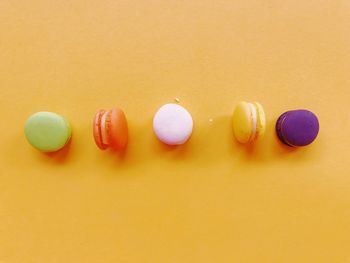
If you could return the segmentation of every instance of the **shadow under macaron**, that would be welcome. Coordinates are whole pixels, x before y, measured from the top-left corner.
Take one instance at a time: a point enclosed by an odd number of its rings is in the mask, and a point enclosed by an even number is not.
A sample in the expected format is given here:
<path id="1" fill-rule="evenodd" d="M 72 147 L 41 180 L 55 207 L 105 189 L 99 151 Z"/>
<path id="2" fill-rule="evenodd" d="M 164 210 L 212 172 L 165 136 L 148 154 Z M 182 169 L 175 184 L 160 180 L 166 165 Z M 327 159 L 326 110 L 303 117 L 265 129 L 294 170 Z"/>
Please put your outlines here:
<path id="1" fill-rule="evenodd" d="M 56 151 L 50 152 L 42 152 L 41 155 L 43 155 L 49 158 L 59 164 L 66 163 L 64 162 L 68 161 L 71 150 L 72 144 L 72 137 L 71 137 L 68 142 L 64 145 L 64 147 Z"/>
<path id="2" fill-rule="evenodd" d="M 153 135 L 151 139 L 151 147 L 153 152 L 157 155 L 160 154 L 158 155 L 166 156 L 167 158 L 179 160 L 184 160 L 188 158 L 192 150 L 193 152 L 193 148 L 191 149 L 192 142 L 191 144 L 191 142 L 193 135 L 183 144 L 181 145 L 169 145 L 159 140 L 153 132 Z"/>

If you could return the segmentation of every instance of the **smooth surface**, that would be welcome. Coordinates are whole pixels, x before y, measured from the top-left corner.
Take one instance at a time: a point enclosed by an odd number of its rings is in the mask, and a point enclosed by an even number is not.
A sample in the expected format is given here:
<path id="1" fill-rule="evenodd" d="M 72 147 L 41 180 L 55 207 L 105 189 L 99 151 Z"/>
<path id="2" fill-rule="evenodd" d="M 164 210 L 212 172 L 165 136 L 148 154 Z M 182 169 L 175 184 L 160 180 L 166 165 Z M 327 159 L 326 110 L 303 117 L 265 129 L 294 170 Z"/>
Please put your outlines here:
<path id="1" fill-rule="evenodd" d="M 116 263 L 311 263 L 345 263 L 350 261 L 350 169 L 349 165 L 350 133 L 349 111 L 350 63 L 350 1 L 300 0 L 171 1 L 163 0 L 137 1 L 95 1 L 1 0 L 0 5 L 0 108 L 5 129 L 1 129 L 0 146 L 0 262 L 11 263 Z M 47 109 L 58 112 L 70 120 L 74 133 L 70 146 L 57 154 L 45 155 L 32 148 L 23 135 L 23 124 L 31 113 Z M 152 117 L 161 104 L 174 101 L 175 97 L 190 111 L 196 126 L 191 138 L 185 145 L 172 150 L 158 142 L 152 130 Z M 124 155 L 97 149 L 91 134 L 91 120 L 99 108 L 110 109 L 117 105 L 126 112 L 129 123 L 129 145 Z M 282 112 L 298 108 L 312 109 L 319 117 L 321 129 L 317 140 L 308 147 L 293 149 L 280 143 L 275 134 L 275 122 Z M 262 102 L 268 119 L 265 137 L 253 147 L 240 145 L 234 140 L 231 120 L 233 107 L 241 100 Z"/>
<path id="2" fill-rule="evenodd" d="M 24 127 L 24 133 L 28 141 L 32 146 L 40 151 L 45 152 L 53 152 L 62 149 L 68 142 L 71 136 L 71 131 L 70 124 L 66 121 L 64 117 L 58 114 L 51 112 L 38 112 L 31 115 L 26 121 Z"/>
<path id="3" fill-rule="evenodd" d="M 106 133 L 108 139 L 107 139 L 111 147 L 116 150 L 124 150 L 128 143 L 128 127 L 127 120 L 125 114 L 121 109 L 117 108 L 112 108 L 114 109 L 111 109 L 109 114 L 106 115 L 105 125 Z"/>
<path id="4" fill-rule="evenodd" d="M 256 130 L 256 111 L 253 105 L 247 102 L 242 101 L 237 104 L 233 111 L 232 119 L 233 133 L 238 142 L 243 143 L 248 143 L 254 137 Z M 254 117 L 255 114 L 255 119 Z"/>
<path id="5" fill-rule="evenodd" d="M 181 145 L 187 142 L 190 137 L 192 133 L 193 127 L 193 120 L 191 114 L 183 107 L 177 104 L 170 103 L 162 106 L 159 109 L 155 114 L 153 121 L 153 130 L 158 139 L 162 142 L 168 145 Z"/>
<path id="6" fill-rule="evenodd" d="M 317 116 L 312 112 L 308 110 L 294 110 L 288 111 L 282 114 L 278 119 L 276 123 L 276 132 L 279 139 L 284 143 L 290 146 L 295 147 L 302 146 L 306 146 L 312 143 L 316 138 L 319 132 L 319 124 Z"/>

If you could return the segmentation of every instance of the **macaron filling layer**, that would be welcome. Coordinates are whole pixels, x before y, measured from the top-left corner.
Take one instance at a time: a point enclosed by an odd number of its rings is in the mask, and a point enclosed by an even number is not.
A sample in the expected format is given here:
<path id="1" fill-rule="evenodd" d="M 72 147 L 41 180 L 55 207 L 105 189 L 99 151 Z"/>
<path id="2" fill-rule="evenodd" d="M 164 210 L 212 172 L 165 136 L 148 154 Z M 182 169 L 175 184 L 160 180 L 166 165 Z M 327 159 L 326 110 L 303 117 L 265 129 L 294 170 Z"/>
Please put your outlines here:
<path id="1" fill-rule="evenodd" d="M 251 117 L 252 123 L 252 128 L 251 135 L 249 141 L 255 140 L 253 139 L 256 137 L 257 131 L 257 111 L 255 105 L 251 103 L 248 103 L 248 106 L 250 109 L 251 114 L 252 118 Z"/>
<path id="2" fill-rule="evenodd" d="M 108 145 L 108 139 L 106 127 L 106 121 L 107 115 L 109 112 L 110 111 L 106 111 L 106 113 L 105 111 L 101 118 L 100 126 L 101 136 L 101 140 L 104 145 Z"/>

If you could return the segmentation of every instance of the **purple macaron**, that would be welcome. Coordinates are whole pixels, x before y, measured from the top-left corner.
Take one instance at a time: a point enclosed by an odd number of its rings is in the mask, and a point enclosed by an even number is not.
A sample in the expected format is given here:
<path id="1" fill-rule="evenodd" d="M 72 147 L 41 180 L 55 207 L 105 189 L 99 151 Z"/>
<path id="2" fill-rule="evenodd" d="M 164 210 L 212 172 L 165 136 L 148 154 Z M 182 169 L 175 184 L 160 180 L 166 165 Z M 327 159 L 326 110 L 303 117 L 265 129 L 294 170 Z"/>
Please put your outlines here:
<path id="1" fill-rule="evenodd" d="M 293 110 L 283 113 L 278 119 L 276 125 L 276 132 L 280 140 L 285 144 L 292 147 L 303 146 L 307 145 L 313 142 L 317 136 L 319 131 L 319 123 L 317 118 L 315 114 L 307 110 Z"/>

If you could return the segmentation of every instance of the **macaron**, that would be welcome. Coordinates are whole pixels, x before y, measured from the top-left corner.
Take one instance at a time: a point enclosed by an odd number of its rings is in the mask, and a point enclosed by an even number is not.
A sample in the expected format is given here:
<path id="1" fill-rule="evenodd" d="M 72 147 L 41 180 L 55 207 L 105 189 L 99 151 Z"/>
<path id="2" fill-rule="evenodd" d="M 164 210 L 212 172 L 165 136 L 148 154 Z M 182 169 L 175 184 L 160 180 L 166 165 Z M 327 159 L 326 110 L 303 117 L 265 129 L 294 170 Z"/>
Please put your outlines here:
<path id="1" fill-rule="evenodd" d="M 238 103 L 238 104 L 234 110 L 232 119 L 234 135 L 239 142 L 243 144 L 252 142 L 263 137 L 266 127 L 266 120 L 264 110 L 261 104 L 257 102 L 252 102 L 254 103 L 242 101 Z"/>
<path id="2" fill-rule="evenodd" d="M 282 114 L 278 119 L 275 126 L 277 135 L 280 140 L 285 144 L 292 147 L 305 146 L 311 144 L 316 138 L 319 132 L 319 122 L 317 116 L 313 112 L 306 110 L 303 109 L 299 110 L 294 110 L 288 111 Z"/>
<path id="3" fill-rule="evenodd" d="M 153 129 L 156 136 L 160 141 L 168 145 L 181 145 L 185 143 L 190 137 L 192 133 L 193 129 L 193 120 L 191 114 L 183 107 L 177 104 L 171 103 L 164 105 L 158 109 L 153 119 Z"/>
<path id="4" fill-rule="evenodd" d="M 109 147 L 118 150 L 122 149 L 126 147 L 128 142 L 128 127 L 126 117 L 124 113 L 120 108 L 114 108 L 106 111 L 104 110 L 100 110 L 97 112 L 93 121 L 93 134 L 95 142 L 98 147 L 103 150 L 109 148 Z"/>
<path id="5" fill-rule="evenodd" d="M 71 137 L 71 127 L 68 121 L 62 116 L 56 113 L 50 112 L 37 112 L 30 116 L 27 120 L 24 127 L 24 132 L 27 140 L 32 146 L 40 151 L 45 152 L 52 152 L 57 151 L 64 147 L 69 141 Z"/>

